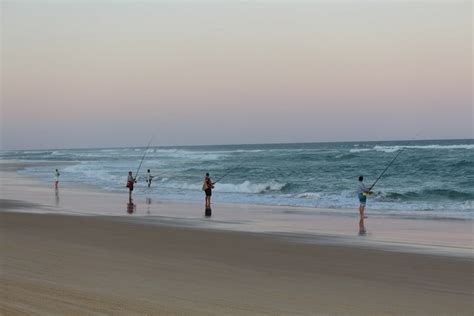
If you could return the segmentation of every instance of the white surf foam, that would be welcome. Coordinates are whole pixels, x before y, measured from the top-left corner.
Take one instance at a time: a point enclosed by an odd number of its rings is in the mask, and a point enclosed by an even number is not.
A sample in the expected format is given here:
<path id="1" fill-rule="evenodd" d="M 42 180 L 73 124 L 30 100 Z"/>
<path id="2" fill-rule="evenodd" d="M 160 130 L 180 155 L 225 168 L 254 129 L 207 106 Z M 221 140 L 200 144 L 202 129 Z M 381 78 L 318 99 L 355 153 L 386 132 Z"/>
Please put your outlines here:
<path id="1" fill-rule="evenodd" d="M 363 152 L 370 151 L 373 149 L 367 148 L 353 148 L 355 149 L 350 149 L 350 153 L 354 153 Z"/>
<path id="2" fill-rule="evenodd" d="M 417 145 L 409 146 L 411 145 L 403 146 L 381 146 L 377 145 L 373 147 L 373 150 L 377 151 L 381 151 L 385 152 L 390 153 L 397 151 L 398 151 L 404 148 L 407 149 L 415 149 L 430 150 L 434 150 L 438 149 L 442 150 L 457 149 L 457 150 L 461 149 L 465 149 L 470 150 L 474 149 L 474 144 L 470 144 L 448 145 L 439 145 L 436 144 L 432 145 L 425 145 L 415 146 Z"/>

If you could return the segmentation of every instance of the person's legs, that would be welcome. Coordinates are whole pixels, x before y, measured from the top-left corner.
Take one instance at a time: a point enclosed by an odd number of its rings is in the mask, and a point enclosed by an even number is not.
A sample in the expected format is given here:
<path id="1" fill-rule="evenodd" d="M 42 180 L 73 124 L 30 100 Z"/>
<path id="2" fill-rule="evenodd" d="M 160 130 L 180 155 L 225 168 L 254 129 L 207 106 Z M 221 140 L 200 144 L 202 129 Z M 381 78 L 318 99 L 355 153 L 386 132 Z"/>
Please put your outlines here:
<path id="1" fill-rule="evenodd" d="M 365 216 L 364 215 L 365 210 L 365 206 L 364 204 L 360 204 L 359 208 L 360 216 L 359 227 L 360 231 L 365 231 L 364 220 Z"/>
<path id="2" fill-rule="evenodd" d="M 60 182 L 56 180 L 55 183 L 55 189 L 58 189 L 58 182 Z"/>

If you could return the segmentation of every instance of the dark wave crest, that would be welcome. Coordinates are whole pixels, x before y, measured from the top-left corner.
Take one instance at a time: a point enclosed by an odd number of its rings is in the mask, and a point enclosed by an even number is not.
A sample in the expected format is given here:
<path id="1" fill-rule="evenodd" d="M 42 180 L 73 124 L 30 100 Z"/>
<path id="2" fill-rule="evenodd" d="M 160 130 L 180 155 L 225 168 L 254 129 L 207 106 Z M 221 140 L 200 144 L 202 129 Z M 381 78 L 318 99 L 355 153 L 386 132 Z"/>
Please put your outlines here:
<path id="1" fill-rule="evenodd" d="M 443 189 L 426 189 L 419 192 L 407 192 L 403 193 L 393 192 L 389 192 L 383 193 L 376 195 L 376 198 L 382 201 L 415 201 L 444 200 L 463 201 L 474 200 L 474 193 Z"/>

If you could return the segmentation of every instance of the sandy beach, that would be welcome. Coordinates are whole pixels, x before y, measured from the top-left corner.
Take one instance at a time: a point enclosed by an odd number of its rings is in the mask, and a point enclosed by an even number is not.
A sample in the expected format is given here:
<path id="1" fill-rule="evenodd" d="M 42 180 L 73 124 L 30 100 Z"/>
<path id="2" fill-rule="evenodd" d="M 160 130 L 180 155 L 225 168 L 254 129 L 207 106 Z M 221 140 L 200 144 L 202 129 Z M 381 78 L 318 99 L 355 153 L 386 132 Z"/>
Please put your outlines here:
<path id="1" fill-rule="evenodd" d="M 1 310 L 6 315 L 37 314 L 85 314 L 89 315 L 110 314 L 237 314 L 269 314 L 286 315 L 290 314 L 369 315 L 391 314 L 396 315 L 470 315 L 473 309 L 472 293 L 473 287 L 472 261 L 446 257 L 376 251 L 353 248 L 299 244 L 251 234 L 150 226 L 116 221 L 104 218 L 10 213 L 2 212 L 2 295 Z"/>
<path id="2" fill-rule="evenodd" d="M 474 315 L 474 158 L 472 56 L 473 1 L 332 0 L 216 0 L 0 0 L 1 19 L 0 148 L 0 316 L 33 315 L 217 315 L 376 315 Z"/>
<path id="3" fill-rule="evenodd" d="M 16 175 L 13 167 L 4 166 L 1 179 L 9 181 L 8 189 L 2 181 L 1 226 L 1 312 L 6 315 L 71 315 L 135 314 L 174 315 L 315 315 L 471 315 L 473 310 L 473 255 L 466 255 L 469 244 L 461 244 L 456 254 L 419 251 L 415 248 L 390 248 L 384 243 L 371 242 L 372 247 L 358 242 L 356 237 L 339 238 L 339 243 L 323 242 L 325 231 L 318 231 L 317 224 L 310 243 L 306 238 L 282 238 L 283 233 L 232 230 L 225 217 L 200 225 L 203 219 L 159 217 L 156 212 L 189 208 L 194 204 L 157 203 L 142 213 L 128 217 L 121 203 L 116 216 L 109 216 L 117 206 L 114 199 L 121 200 L 119 195 L 74 187 L 61 188 L 61 197 L 56 206 L 50 187 L 46 188 L 32 179 Z M 469 232 L 460 233 L 445 248 L 454 248 Z M 327 227 L 334 227 L 354 219 L 342 218 Z M 91 207 L 100 210 L 97 215 L 89 213 Z M 393 219 L 376 219 L 380 222 Z"/>

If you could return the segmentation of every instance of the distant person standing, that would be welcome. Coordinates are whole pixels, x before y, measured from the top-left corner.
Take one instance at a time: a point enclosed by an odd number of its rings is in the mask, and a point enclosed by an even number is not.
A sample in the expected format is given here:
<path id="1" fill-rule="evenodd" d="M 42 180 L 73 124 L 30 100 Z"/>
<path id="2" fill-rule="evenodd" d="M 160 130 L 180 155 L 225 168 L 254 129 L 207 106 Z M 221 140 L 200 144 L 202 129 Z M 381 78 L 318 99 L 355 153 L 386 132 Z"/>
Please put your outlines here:
<path id="1" fill-rule="evenodd" d="M 151 172 L 149 168 L 147 171 L 146 177 L 145 178 L 149 188 L 150 188 L 152 180 L 153 180 L 154 176 L 150 174 L 152 173 Z"/>
<path id="2" fill-rule="evenodd" d="M 211 203 L 212 189 L 214 188 L 214 184 L 208 173 L 206 173 L 206 174 L 202 188 L 205 193 L 205 215 L 207 216 L 211 216 L 212 212 L 211 207 Z"/>
<path id="3" fill-rule="evenodd" d="M 359 176 L 357 189 L 357 193 L 360 205 L 359 206 L 360 219 L 359 224 L 359 232 L 361 233 L 365 233 L 364 219 L 368 217 L 366 216 L 365 215 L 365 208 L 367 200 L 367 196 L 371 193 L 369 189 L 367 188 L 363 182 L 364 179 L 363 176 Z"/>
<path id="4" fill-rule="evenodd" d="M 55 169 L 54 178 L 55 189 L 57 190 L 58 189 L 59 181 L 60 173 L 58 169 Z"/>
<path id="5" fill-rule="evenodd" d="M 129 171 L 128 175 L 127 184 L 126 186 L 129 190 L 129 201 L 132 201 L 132 192 L 134 188 L 134 184 L 136 183 L 136 179 L 133 177 L 132 172 L 133 171 Z"/>

